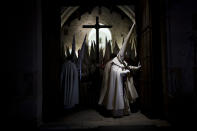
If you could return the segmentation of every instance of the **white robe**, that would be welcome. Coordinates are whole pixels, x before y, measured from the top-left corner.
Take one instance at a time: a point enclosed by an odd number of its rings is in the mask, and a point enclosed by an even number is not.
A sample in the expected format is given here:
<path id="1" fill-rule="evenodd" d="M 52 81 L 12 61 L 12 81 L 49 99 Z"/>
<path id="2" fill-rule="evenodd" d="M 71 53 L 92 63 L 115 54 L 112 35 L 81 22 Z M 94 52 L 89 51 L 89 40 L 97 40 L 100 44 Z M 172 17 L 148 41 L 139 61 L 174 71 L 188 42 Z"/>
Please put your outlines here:
<path id="1" fill-rule="evenodd" d="M 71 108 L 75 106 L 75 104 L 78 104 L 79 102 L 79 95 L 78 78 L 78 72 L 76 66 L 73 62 L 69 61 L 68 61 L 64 63 L 62 68 L 61 77 L 61 86 L 63 90 L 64 103 L 64 107 L 67 108 Z"/>
<path id="2" fill-rule="evenodd" d="M 123 76 L 125 75 L 130 71 L 127 69 L 123 69 L 124 67 L 123 63 L 122 65 L 118 60 L 116 56 L 113 60 L 108 62 L 105 67 L 104 72 L 103 80 L 100 97 L 99 102 L 99 104 L 105 106 L 106 109 L 109 110 L 113 110 L 115 111 L 127 109 L 130 110 L 129 105 L 129 103 L 132 103 L 138 96 L 136 89 L 135 89 L 132 76 L 128 77 L 127 78 L 126 82 L 126 86 L 124 89 L 123 82 Z"/>

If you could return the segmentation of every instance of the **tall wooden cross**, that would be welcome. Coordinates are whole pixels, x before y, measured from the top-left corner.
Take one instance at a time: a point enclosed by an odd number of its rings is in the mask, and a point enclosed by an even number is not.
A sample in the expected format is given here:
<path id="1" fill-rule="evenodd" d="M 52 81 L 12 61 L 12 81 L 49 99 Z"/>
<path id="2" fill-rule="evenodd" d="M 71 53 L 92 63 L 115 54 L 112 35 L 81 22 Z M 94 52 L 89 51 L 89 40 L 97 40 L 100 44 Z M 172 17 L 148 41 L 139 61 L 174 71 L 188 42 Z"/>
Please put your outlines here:
<path id="1" fill-rule="evenodd" d="M 83 25 L 83 28 L 95 28 L 96 30 L 96 55 L 97 61 L 99 64 L 99 29 L 102 28 L 112 28 L 112 26 L 110 25 L 100 25 L 99 22 L 99 18 L 97 15 L 96 20 L 96 24 L 94 25 Z"/>

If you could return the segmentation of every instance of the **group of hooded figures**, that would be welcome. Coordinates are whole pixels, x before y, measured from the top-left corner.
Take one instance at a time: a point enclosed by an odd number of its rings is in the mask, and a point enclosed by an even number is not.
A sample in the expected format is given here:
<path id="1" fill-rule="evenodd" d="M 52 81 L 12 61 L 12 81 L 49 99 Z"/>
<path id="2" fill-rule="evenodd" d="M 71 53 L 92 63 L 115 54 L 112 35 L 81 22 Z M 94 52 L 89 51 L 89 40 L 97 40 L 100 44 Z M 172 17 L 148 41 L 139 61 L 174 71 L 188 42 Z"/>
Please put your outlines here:
<path id="1" fill-rule="evenodd" d="M 134 85 L 133 77 L 132 72 L 140 69 L 141 67 L 139 63 L 138 66 L 133 66 L 129 64 L 125 61 L 126 57 L 128 51 L 127 50 L 130 44 L 132 33 L 134 29 L 135 24 L 134 22 L 129 32 L 123 42 L 121 49 L 119 49 L 116 42 L 113 51 L 114 56 L 116 57 L 112 57 L 110 42 L 106 42 L 106 48 L 104 57 L 101 56 L 102 51 L 100 51 L 99 61 L 100 65 L 99 67 L 104 69 L 102 75 L 102 85 L 100 89 L 99 100 L 97 101 L 99 105 L 104 107 L 108 111 L 110 111 L 113 116 L 121 116 L 130 114 L 130 104 L 134 102 L 138 98 L 138 94 Z M 79 82 L 83 77 L 87 75 L 87 73 L 95 69 L 91 69 L 92 65 L 96 63 L 93 53 L 93 48 L 95 43 L 92 44 L 90 52 L 89 59 L 87 59 L 87 55 L 88 49 L 86 43 L 86 35 L 83 42 L 80 51 L 78 51 L 78 58 L 76 57 L 75 50 L 75 40 L 73 39 L 72 47 L 72 51 L 70 55 L 67 55 L 67 59 L 62 67 L 61 78 L 61 86 L 63 91 L 64 101 L 64 108 L 71 108 L 78 104 L 79 104 Z M 135 53 L 136 56 L 136 52 Z"/>

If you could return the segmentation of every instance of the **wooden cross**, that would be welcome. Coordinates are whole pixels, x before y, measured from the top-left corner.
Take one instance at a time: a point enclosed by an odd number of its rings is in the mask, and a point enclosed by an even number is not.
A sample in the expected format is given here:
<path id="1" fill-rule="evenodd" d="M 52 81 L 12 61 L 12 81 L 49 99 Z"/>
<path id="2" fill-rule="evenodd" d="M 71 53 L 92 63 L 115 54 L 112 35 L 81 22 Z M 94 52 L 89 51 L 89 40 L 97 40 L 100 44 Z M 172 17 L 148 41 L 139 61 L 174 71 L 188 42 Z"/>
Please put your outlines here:
<path id="1" fill-rule="evenodd" d="M 96 20 L 96 24 L 94 25 L 83 25 L 83 28 L 95 28 L 96 30 L 96 55 L 97 61 L 99 64 L 99 29 L 102 28 L 112 28 L 112 26 L 110 25 L 100 25 L 99 22 L 99 18 L 97 15 Z"/>

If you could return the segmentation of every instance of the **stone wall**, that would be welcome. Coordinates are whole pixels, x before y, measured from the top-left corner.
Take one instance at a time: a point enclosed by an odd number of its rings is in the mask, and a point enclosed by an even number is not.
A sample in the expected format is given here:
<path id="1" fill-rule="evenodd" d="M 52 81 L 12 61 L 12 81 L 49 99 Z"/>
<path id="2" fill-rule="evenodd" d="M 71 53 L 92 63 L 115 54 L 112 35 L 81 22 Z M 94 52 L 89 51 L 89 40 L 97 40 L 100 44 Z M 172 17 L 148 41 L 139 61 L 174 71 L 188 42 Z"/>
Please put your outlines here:
<path id="1" fill-rule="evenodd" d="M 69 23 L 67 22 L 66 21 L 61 30 L 61 40 L 62 44 L 66 45 L 67 47 L 68 45 L 71 50 L 71 46 L 74 33 L 75 34 L 76 40 L 76 50 L 78 50 L 80 48 L 83 41 L 84 37 L 87 32 L 88 35 L 91 29 L 86 28 L 82 28 L 83 25 L 88 25 L 86 24 L 94 25 L 96 22 L 96 16 L 99 16 L 99 23 L 101 23 L 107 25 L 112 25 L 112 27 L 110 30 L 112 34 L 112 42 L 114 43 L 116 39 L 119 47 L 123 46 L 122 45 L 123 37 L 126 37 L 127 33 L 128 33 L 130 28 L 132 25 L 132 20 L 128 18 L 124 13 L 124 15 L 114 11 L 111 14 L 110 9 L 109 9 L 103 6 L 101 6 L 101 12 L 99 15 L 99 8 L 97 5 L 92 11 L 90 15 L 88 12 L 86 12 L 80 16 L 80 21 L 78 18 L 72 19 Z"/>

